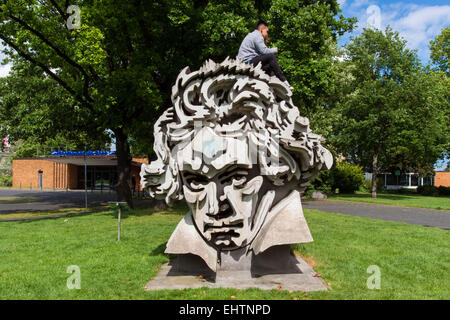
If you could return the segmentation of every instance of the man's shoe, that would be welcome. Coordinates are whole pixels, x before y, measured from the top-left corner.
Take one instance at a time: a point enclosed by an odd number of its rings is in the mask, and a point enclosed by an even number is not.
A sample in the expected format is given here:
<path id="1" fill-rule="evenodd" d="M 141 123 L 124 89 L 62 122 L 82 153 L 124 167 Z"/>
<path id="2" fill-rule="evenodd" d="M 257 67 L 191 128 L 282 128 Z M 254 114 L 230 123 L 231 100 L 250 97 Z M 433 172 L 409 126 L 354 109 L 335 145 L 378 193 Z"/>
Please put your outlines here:
<path id="1" fill-rule="evenodd" d="M 288 86 L 291 91 L 295 90 L 294 89 L 289 83 L 286 79 L 283 83 L 287 86 Z"/>

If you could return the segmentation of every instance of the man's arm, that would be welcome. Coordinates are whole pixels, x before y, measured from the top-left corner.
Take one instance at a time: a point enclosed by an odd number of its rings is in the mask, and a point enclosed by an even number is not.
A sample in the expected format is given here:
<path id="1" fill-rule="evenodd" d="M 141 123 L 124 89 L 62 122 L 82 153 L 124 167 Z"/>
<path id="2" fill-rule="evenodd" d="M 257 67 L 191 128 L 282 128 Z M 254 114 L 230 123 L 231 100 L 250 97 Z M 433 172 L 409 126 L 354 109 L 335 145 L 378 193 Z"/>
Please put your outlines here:
<path id="1" fill-rule="evenodd" d="M 258 54 L 268 54 L 273 53 L 273 54 L 277 53 L 277 48 L 268 48 L 265 43 L 262 35 L 258 36 L 257 36 L 255 40 L 255 48 Z"/>

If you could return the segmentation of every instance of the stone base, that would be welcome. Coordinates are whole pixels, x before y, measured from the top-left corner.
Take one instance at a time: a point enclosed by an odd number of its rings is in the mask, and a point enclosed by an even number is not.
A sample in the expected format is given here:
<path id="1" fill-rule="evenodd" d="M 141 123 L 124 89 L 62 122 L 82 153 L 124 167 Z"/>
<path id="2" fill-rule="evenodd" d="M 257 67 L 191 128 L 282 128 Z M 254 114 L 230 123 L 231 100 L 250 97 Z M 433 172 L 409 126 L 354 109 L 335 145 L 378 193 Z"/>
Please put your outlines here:
<path id="1" fill-rule="evenodd" d="M 194 255 L 188 254 L 178 256 L 168 263 L 163 265 L 157 276 L 146 285 L 145 290 L 179 289 L 208 287 L 209 288 L 232 288 L 236 289 L 257 288 L 264 290 L 268 290 L 281 288 L 281 290 L 306 291 L 311 291 L 328 290 L 327 286 L 320 277 L 314 277 L 315 271 L 302 259 L 291 255 L 290 261 L 284 261 L 285 268 L 279 266 L 277 269 L 269 268 L 258 263 L 246 270 L 235 269 L 227 267 L 214 272 L 210 269 L 202 259 Z M 268 250 L 263 260 L 278 260 L 279 250 L 275 251 Z"/>

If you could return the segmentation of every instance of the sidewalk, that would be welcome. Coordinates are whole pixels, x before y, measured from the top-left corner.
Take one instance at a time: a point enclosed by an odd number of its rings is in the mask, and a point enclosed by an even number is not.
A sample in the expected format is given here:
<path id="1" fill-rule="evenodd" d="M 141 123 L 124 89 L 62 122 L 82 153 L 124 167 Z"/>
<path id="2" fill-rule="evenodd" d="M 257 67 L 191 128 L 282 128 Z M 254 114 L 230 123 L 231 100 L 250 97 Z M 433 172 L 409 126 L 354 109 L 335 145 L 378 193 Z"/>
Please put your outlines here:
<path id="1" fill-rule="evenodd" d="M 304 209 L 316 210 L 333 213 L 338 213 L 368 218 L 413 224 L 429 227 L 435 227 L 443 229 L 450 230 L 450 211 L 408 207 L 392 206 L 379 204 L 375 204 L 337 200 L 310 200 L 302 199 L 302 204 Z"/>

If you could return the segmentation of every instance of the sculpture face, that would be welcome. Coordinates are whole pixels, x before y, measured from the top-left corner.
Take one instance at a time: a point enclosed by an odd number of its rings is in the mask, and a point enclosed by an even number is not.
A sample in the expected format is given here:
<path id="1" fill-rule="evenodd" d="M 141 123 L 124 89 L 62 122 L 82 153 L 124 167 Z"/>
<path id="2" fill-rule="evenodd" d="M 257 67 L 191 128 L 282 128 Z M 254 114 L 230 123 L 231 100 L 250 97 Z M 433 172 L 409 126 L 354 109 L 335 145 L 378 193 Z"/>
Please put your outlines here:
<path id="1" fill-rule="evenodd" d="M 179 163 L 183 185 L 183 195 L 192 213 L 194 222 L 198 230 L 208 243 L 221 250 L 231 250 L 247 245 L 258 232 L 259 220 L 265 216 L 268 210 L 268 206 L 259 206 L 258 195 L 264 180 L 257 167 L 251 164 L 246 156 L 246 144 L 234 145 L 240 149 L 231 146 L 233 139 L 215 134 L 211 129 L 207 128 L 200 131 L 190 144 L 181 150 L 178 155 Z M 196 163 L 201 163 L 197 170 L 193 169 Z"/>
<path id="2" fill-rule="evenodd" d="M 193 174 L 189 172 L 183 172 L 183 181 L 184 179 L 183 191 L 185 198 L 191 210 L 196 226 L 205 239 L 214 246 L 223 250 L 230 250 L 245 246 L 257 231 L 253 229 L 253 219 L 263 214 L 259 212 L 255 215 L 258 202 L 258 192 L 261 187 L 263 178 L 259 176 L 249 180 L 249 171 L 245 168 L 230 165 L 226 167 L 210 179 L 203 175 Z"/>

